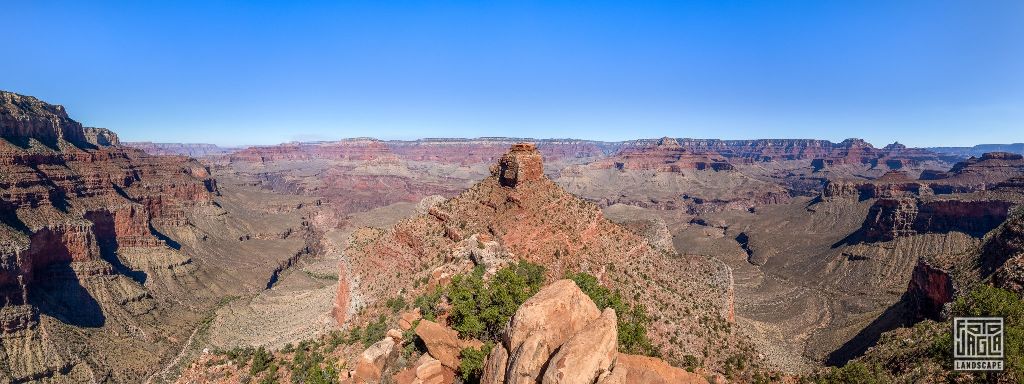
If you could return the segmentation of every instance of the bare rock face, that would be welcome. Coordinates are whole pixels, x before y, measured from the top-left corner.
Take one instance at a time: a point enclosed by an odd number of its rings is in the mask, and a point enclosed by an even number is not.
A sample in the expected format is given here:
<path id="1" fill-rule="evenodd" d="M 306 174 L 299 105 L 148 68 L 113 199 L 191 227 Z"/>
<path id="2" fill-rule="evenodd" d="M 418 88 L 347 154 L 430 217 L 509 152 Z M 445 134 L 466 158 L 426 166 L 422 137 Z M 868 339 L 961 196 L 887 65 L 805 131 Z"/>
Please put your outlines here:
<path id="1" fill-rule="evenodd" d="M 539 380 L 544 366 L 556 349 L 572 336 L 584 329 L 600 315 L 596 305 L 571 280 L 561 280 L 546 287 L 522 304 L 512 317 L 506 339 L 506 345 L 510 351 L 508 368 L 505 383 L 534 383 Z"/>
<path id="2" fill-rule="evenodd" d="M 116 146 L 121 144 L 118 137 L 115 133 L 108 129 L 104 128 L 88 127 L 84 127 L 83 130 L 85 138 L 85 141 L 93 145 L 102 147 L 105 146 Z"/>
<path id="3" fill-rule="evenodd" d="M 499 344 L 494 346 L 487 358 L 480 381 L 481 384 L 503 384 L 505 381 L 505 376 L 507 368 L 508 352 L 502 344 Z"/>
<path id="4" fill-rule="evenodd" d="M 953 278 L 948 272 L 931 265 L 920 258 L 913 271 L 907 292 L 911 301 L 911 308 L 918 321 L 927 318 L 936 320 L 940 319 L 944 304 L 952 302 L 954 291 Z"/>
<path id="5" fill-rule="evenodd" d="M 0 136 L 15 138 L 33 138 L 51 144 L 57 144 L 61 139 L 76 144 L 83 144 L 87 142 L 85 133 L 81 124 L 69 118 L 63 106 L 48 104 L 34 97 L 21 95 L 5 91 L 0 91 Z"/>
<path id="6" fill-rule="evenodd" d="M 52 380 L 75 381 L 85 370 L 96 369 L 96 375 L 110 375 L 110 381 L 122 381 L 153 368 L 143 363 L 110 361 L 111 351 L 144 343 L 158 344 L 140 324 L 153 324 L 154 299 L 143 282 L 147 272 L 133 270 L 128 264 L 151 265 L 182 265 L 192 260 L 173 249 L 181 245 L 161 238 L 161 230 L 187 229 L 189 212 L 210 205 L 218 192 L 216 182 L 204 166 L 188 158 L 150 156 L 138 150 L 119 146 L 117 136 L 104 128 L 86 128 L 70 118 L 61 106 L 48 104 L 32 97 L 0 91 L 0 279 L 0 323 L 12 336 L 0 344 L 0 381 Z M 84 347 L 95 341 L 118 346 L 90 349 L 88 362 L 79 358 L 86 347 L 62 348 L 50 354 L 54 342 Z M 117 327 L 127 330 L 112 341 L 106 332 Z M 152 349 L 141 353 L 140 361 L 157 358 Z M 70 332 L 77 328 L 96 328 L 98 332 Z M 148 256 L 167 260 L 143 260 Z M 39 359 L 39 353 L 53 356 Z"/>
<path id="7" fill-rule="evenodd" d="M 533 383 L 538 381 L 542 373 L 542 368 L 559 346 L 600 316 L 595 304 L 570 280 L 560 280 L 542 289 L 522 305 L 511 319 L 505 342 L 510 355 L 507 368 L 506 383 Z"/>
<path id="8" fill-rule="evenodd" d="M 151 155 L 169 155 L 186 156 L 196 158 L 228 154 L 239 149 L 232 147 L 221 147 L 213 144 L 199 143 L 164 143 L 142 142 L 125 142 L 124 145 L 142 150 Z"/>
<path id="9" fill-rule="evenodd" d="M 508 153 L 502 156 L 497 165 L 491 169 L 492 175 L 497 176 L 501 185 L 509 187 L 515 187 L 519 184 L 543 178 L 543 163 L 541 155 L 534 143 L 517 143 L 512 146 Z"/>
<path id="10" fill-rule="evenodd" d="M 600 317 L 592 322 L 562 345 L 557 352 L 550 360 L 542 380 L 543 384 L 592 384 L 602 375 L 610 371 L 611 365 L 617 354 L 617 321 L 615 311 L 610 308 L 606 308 Z"/>
<path id="11" fill-rule="evenodd" d="M 383 371 L 388 362 L 396 356 L 395 340 L 389 337 L 385 337 L 362 352 L 358 358 L 355 367 L 355 371 L 352 376 L 355 383 L 377 383 L 381 381 Z"/>
<path id="12" fill-rule="evenodd" d="M 914 198 L 900 198 L 898 199 L 879 199 L 872 206 L 862 227 L 864 240 L 871 242 L 892 240 L 898 237 L 921 233 L 944 233 L 954 231 L 966 233 L 978 238 L 996 227 L 1007 218 L 1010 208 L 1015 205 L 1015 201 L 997 200 L 920 199 Z"/>
<path id="13" fill-rule="evenodd" d="M 1002 225 L 987 236 L 979 252 L 979 262 L 983 276 L 991 276 L 994 284 L 999 287 L 1019 293 L 1024 292 L 1024 209 L 1018 208 Z"/>
<path id="14" fill-rule="evenodd" d="M 462 340 L 458 338 L 458 333 L 455 331 L 428 320 L 421 320 L 418 325 L 415 332 L 423 341 L 427 349 L 431 356 L 435 356 L 443 365 L 452 369 L 457 369 L 459 365 L 459 359 L 461 350 L 465 348 L 478 348 L 482 346 L 481 342 L 477 340 Z"/>
<path id="15" fill-rule="evenodd" d="M 600 168 L 612 168 L 620 170 L 643 170 L 663 172 L 679 172 L 687 170 L 729 171 L 735 168 L 725 157 L 716 152 L 683 147 L 676 139 L 664 137 L 652 145 L 640 145 L 624 147 L 613 156 L 594 165 Z"/>
<path id="16" fill-rule="evenodd" d="M 659 359 L 650 357 L 624 354 L 620 353 L 616 356 L 614 365 L 610 374 L 598 380 L 597 384 L 706 384 L 707 380 L 703 376 L 674 367 Z"/>
<path id="17" fill-rule="evenodd" d="M 451 384 L 455 383 L 455 371 L 445 366 L 438 360 L 434 358 L 429 354 L 423 354 L 411 367 L 395 375 L 394 380 L 396 384 Z"/>

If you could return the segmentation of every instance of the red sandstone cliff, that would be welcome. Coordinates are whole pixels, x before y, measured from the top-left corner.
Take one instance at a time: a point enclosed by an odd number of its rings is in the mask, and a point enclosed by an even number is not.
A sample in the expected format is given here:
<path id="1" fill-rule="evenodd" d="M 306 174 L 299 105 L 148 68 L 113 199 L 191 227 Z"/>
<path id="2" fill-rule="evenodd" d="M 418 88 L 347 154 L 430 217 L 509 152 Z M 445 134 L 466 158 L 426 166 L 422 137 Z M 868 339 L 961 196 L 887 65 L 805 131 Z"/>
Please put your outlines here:
<path id="1" fill-rule="evenodd" d="M 0 181 L 0 237 L 5 245 L 0 281 L 6 292 L 14 292 L 11 283 L 17 280 L 21 290 L 32 281 L 32 271 L 57 261 L 97 260 L 97 243 L 114 243 L 123 247 L 151 247 L 164 245 L 152 233 L 152 223 L 183 224 L 186 207 L 209 202 L 217 186 L 204 166 L 183 157 L 152 157 L 138 150 L 114 146 L 95 149 L 86 149 L 65 145 L 57 149 L 35 144 L 37 137 L 5 136 L 0 142 L 0 165 L 5 169 Z M 4 116 L 32 116 L 34 120 L 56 122 L 49 128 L 62 128 L 64 133 L 78 125 L 68 118 L 60 106 L 42 105 L 33 97 L 31 104 L 5 104 Z M 15 134 L 41 134 L 43 139 L 65 140 L 58 132 L 33 130 L 26 127 L 40 127 L 38 122 L 26 126 L 23 122 L 16 126 L 3 125 L 3 132 Z M 47 117 L 37 114 L 52 110 L 54 115 Z M 10 141 L 27 140 L 24 147 Z M 9 302 L 19 295 L 6 295 Z"/>

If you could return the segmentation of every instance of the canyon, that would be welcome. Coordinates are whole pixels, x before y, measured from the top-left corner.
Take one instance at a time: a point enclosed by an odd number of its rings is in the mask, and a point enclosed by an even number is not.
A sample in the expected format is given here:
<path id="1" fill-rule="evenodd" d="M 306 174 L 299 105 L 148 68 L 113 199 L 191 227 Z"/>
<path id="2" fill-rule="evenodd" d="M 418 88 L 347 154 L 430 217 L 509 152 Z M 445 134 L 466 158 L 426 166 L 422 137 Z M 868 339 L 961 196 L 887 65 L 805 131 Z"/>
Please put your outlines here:
<path id="1" fill-rule="evenodd" d="M 566 139 L 503 138 L 388 140 L 365 138 L 234 148 L 200 144 L 122 142 L 111 130 L 86 127 L 69 117 L 64 108 L 27 96 L 0 91 L 0 333 L 0 379 L 11 382 L 239 382 L 258 378 L 229 352 L 262 347 L 275 359 L 296 359 L 295 345 L 330 345 L 341 333 L 376 325 L 395 330 L 363 344 L 339 342 L 328 354 L 338 381 L 371 382 L 364 374 L 406 382 L 454 382 L 464 340 L 443 336 L 454 331 L 444 316 L 412 324 L 414 300 L 481 268 L 487 279 L 520 260 L 545 267 L 543 288 L 520 306 L 487 359 L 482 382 L 571 382 L 566 372 L 588 371 L 580 382 L 628 382 L 634 371 L 659 372 L 646 382 L 750 382 L 764 375 L 795 380 L 823 369 L 877 356 L 892 333 L 937 319 L 966 283 L 984 280 L 1020 292 L 1020 207 L 1024 200 L 1024 159 L 1012 146 L 986 151 L 909 148 L 896 142 L 879 148 L 857 138 L 836 142 L 810 139 L 719 140 L 666 137 L 615 142 Z M 643 304 L 651 320 L 647 332 L 657 357 L 626 354 L 609 333 L 624 316 L 599 307 L 574 308 L 575 321 L 547 313 L 519 314 L 569 290 L 566 275 L 586 272 L 630 305 Z M 517 327 L 566 320 L 565 331 L 532 341 L 539 365 L 577 367 L 562 371 L 513 368 L 525 343 Z M 426 345 L 416 358 L 400 356 L 414 332 Z M 279 380 L 300 373 L 280 364 Z M 979 263 L 981 272 L 960 271 L 964 263 Z M 579 332 L 598 344 L 572 342 Z"/>

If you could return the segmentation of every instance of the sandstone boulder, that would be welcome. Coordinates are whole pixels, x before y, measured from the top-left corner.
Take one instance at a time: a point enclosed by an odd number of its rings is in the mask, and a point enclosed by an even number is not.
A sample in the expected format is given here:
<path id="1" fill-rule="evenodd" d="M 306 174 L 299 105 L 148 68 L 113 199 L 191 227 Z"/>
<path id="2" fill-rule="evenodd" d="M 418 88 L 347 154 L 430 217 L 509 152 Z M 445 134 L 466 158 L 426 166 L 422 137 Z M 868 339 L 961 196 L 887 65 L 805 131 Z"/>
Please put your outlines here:
<path id="1" fill-rule="evenodd" d="M 689 372 L 683 369 L 673 367 L 664 361 L 657 358 L 619 353 L 616 357 L 611 373 L 597 382 L 599 384 L 708 384 L 707 380 L 699 374 Z"/>
<path id="2" fill-rule="evenodd" d="M 404 331 L 412 328 L 413 323 L 422 318 L 419 308 L 416 308 L 411 311 L 403 312 L 400 316 L 398 323 L 400 329 Z"/>
<path id="3" fill-rule="evenodd" d="M 549 360 L 553 352 L 566 341 L 600 316 L 600 312 L 592 301 L 570 279 L 555 282 L 542 289 L 522 305 L 511 319 L 507 331 L 505 343 L 510 352 L 505 381 L 509 383 L 536 383 L 540 378 L 544 364 Z"/>
<path id="4" fill-rule="evenodd" d="M 455 371 L 445 366 L 438 360 L 434 358 L 429 354 L 423 354 L 412 366 L 400 372 L 394 376 L 394 382 L 398 384 L 451 384 L 455 382 Z"/>
<path id="5" fill-rule="evenodd" d="M 499 344 L 494 346 L 487 358 L 480 381 L 481 384 L 504 384 L 507 365 L 508 353 L 504 346 Z"/>
<path id="6" fill-rule="evenodd" d="M 354 383 L 377 383 L 381 381 L 383 371 L 386 366 L 395 356 L 395 340 L 389 337 L 385 337 L 384 339 L 372 345 L 361 353 L 356 362 L 355 369 L 352 379 Z"/>
<path id="7" fill-rule="evenodd" d="M 462 340 L 458 338 L 458 333 L 451 329 L 442 326 L 437 323 L 427 320 L 421 320 L 415 331 L 418 336 L 422 339 L 430 355 L 435 357 L 445 366 L 452 369 L 457 369 L 459 366 L 461 350 L 465 348 L 480 348 L 483 344 L 477 340 Z"/>
<path id="8" fill-rule="evenodd" d="M 542 380 L 543 384 L 590 384 L 595 382 L 599 376 L 610 371 L 611 365 L 617 354 L 617 324 L 615 311 L 610 308 L 606 308 L 600 317 L 589 324 L 560 347 L 558 351 L 550 360 Z"/>
<path id="9" fill-rule="evenodd" d="M 397 342 L 401 342 L 403 338 L 403 332 L 397 329 L 389 329 L 386 334 L 387 336 L 388 337 L 393 339 Z"/>

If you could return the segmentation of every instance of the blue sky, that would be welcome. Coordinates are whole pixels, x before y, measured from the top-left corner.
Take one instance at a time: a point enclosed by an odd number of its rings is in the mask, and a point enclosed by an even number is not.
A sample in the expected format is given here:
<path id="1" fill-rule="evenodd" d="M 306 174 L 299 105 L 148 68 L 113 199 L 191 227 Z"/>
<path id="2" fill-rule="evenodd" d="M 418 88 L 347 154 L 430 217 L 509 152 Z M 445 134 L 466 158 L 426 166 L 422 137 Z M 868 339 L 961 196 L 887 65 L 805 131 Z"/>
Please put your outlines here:
<path id="1" fill-rule="evenodd" d="M 897 140 L 915 146 L 1024 142 L 1024 1 L 893 1 L 537 1 L 507 2 L 440 1 L 248 2 L 201 1 L 83 2 L 20 1 L 4 4 L 3 56 L 0 60 L 0 88 L 62 104 L 83 124 L 113 128 L 125 140 L 259 144 L 365 136 L 393 139 L 494 136 L 569 137 L 611 140 L 664 136 L 710 138 L 864 138 L 878 146 Z"/>

